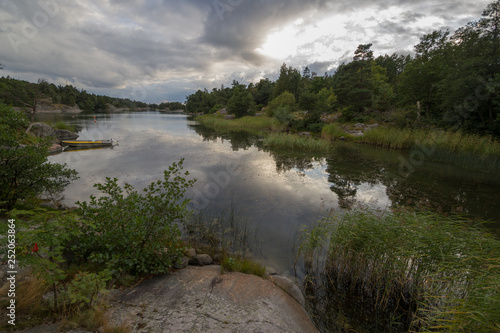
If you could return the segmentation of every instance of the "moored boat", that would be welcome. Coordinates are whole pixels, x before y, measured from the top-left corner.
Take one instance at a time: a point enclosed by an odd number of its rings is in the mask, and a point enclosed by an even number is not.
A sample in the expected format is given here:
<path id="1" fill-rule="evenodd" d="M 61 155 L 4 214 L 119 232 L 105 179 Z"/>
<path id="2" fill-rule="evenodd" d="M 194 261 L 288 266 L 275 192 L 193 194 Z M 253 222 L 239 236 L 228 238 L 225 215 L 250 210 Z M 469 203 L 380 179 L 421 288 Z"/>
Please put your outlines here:
<path id="1" fill-rule="evenodd" d="M 67 147 L 88 148 L 101 147 L 112 146 L 115 141 L 114 142 L 112 138 L 108 139 L 102 140 L 62 140 L 61 142 L 62 146 Z"/>

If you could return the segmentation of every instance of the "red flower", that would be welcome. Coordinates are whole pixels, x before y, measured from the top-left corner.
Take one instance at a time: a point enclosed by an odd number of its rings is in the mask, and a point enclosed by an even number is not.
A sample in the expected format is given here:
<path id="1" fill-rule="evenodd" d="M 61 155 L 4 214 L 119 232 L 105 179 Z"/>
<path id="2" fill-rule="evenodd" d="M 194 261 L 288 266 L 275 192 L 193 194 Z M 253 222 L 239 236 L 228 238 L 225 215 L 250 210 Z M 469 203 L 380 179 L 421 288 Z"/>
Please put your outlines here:
<path id="1" fill-rule="evenodd" d="M 37 243 L 35 243 L 32 249 L 32 252 L 37 252 L 38 251 L 38 247 Z"/>

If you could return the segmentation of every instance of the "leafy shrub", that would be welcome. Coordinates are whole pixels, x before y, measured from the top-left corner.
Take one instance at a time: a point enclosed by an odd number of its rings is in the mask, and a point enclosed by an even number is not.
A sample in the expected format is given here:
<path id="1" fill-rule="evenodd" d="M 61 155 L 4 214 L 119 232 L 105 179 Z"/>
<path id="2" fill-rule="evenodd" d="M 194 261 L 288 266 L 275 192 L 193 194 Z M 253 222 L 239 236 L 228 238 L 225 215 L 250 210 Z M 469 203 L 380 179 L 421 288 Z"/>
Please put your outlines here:
<path id="1" fill-rule="evenodd" d="M 105 195 L 97 199 L 92 194 L 90 202 L 76 202 L 79 206 L 78 211 L 83 217 L 79 227 L 82 232 L 82 236 L 75 240 L 73 247 L 75 254 L 84 260 L 88 259 L 94 262 L 106 264 L 114 274 L 123 271 L 138 274 L 157 274 L 166 272 L 182 255 L 183 249 L 179 246 L 181 234 L 176 222 L 184 218 L 187 213 L 186 205 L 190 201 L 183 198 L 186 190 L 193 184 L 195 180 L 185 180 L 189 173 L 181 173 L 183 159 L 178 163 L 174 163 L 164 173 L 164 179 L 153 182 L 143 190 L 144 194 L 139 193 L 129 184 L 125 183 L 123 190 L 118 184 L 118 180 L 107 178 L 104 184 L 93 185 Z"/>
<path id="2" fill-rule="evenodd" d="M 291 115 L 290 107 L 288 106 L 279 106 L 274 113 L 274 118 L 278 120 L 281 124 L 286 124 L 287 126 L 289 122 L 294 118 L 292 114 Z"/>
<path id="3" fill-rule="evenodd" d="M 69 285 L 67 290 L 67 294 L 70 304 L 74 304 L 80 307 L 86 307 L 90 308 L 99 294 L 107 294 L 106 285 L 111 278 L 111 273 L 107 268 L 99 273 L 83 272 L 78 273 L 73 279 Z"/>
<path id="4" fill-rule="evenodd" d="M 285 91 L 270 102 L 269 101 L 268 107 L 266 110 L 266 115 L 270 117 L 273 116 L 275 111 L 280 107 L 287 106 L 293 111 L 296 107 L 296 103 L 295 96 L 291 93 L 287 91 Z"/>
<path id="5" fill-rule="evenodd" d="M 0 104 L 0 208 L 12 209 L 18 200 L 36 196 L 43 193 L 47 193 L 54 196 L 61 192 L 72 180 L 77 179 L 77 172 L 68 168 L 63 164 L 51 163 L 47 162 L 48 149 L 52 143 L 48 140 L 39 140 L 35 143 L 27 145 L 20 145 L 28 141 L 28 136 L 25 132 L 28 125 L 28 121 L 25 115 L 6 106 Z"/>

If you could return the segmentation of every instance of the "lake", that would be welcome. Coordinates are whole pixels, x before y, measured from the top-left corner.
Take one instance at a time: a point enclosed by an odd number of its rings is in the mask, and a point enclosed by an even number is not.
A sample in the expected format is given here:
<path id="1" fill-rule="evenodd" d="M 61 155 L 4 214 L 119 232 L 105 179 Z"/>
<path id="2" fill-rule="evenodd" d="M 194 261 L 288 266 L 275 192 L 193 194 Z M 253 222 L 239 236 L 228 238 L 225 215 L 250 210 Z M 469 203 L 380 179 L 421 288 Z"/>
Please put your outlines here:
<path id="1" fill-rule="evenodd" d="M 66 115 L 62 114 L 38 115 L 39 120 L 61 120 L 79 127 L 79 139 L 101 139 L 111 137 L 120 144 L 112 148 L 64 152 L 50 157 L 50 162 L 67 163 L 69 167 L 77 170 L 80 178 L 67 187 L 64 193 L 64 204 L 71 206 L 77 201 L 89 200 L 90 194 L 98 194 L 93 183 L 104 182 L 106 177 L 117 177 L 121 183 L 127 182 L 140 189 L 163 176 L 163 171 L 184 157 L 184 168 L 198 181 L 188 195 L 194 199 L 190 207 L 214 212 L 234 205 L 239 215 L 253 228 L 260 250 L 255 255 L 264 265 L 273 267 L 281 274 L 292 274 L 297 235 L 301 227 L 310 225 L 332 210 L 339 211 L 360 205 L 389 210 L 395 206 L 418 207 L 444 213 L 458 213 L 493 221 L 488 227 L 500 235 L 499 176 L 465 169 L 436 161 L 433 151 L 399 151 L 343 142 L 333 143 L 329 153 L 323 155 L 271 150 L 263 146 L 259 137 L 248 133 L 220 134 L 202 127 L 185 114 L 152 112 L 97 114 L 95 122 L 92 115 Z"/>

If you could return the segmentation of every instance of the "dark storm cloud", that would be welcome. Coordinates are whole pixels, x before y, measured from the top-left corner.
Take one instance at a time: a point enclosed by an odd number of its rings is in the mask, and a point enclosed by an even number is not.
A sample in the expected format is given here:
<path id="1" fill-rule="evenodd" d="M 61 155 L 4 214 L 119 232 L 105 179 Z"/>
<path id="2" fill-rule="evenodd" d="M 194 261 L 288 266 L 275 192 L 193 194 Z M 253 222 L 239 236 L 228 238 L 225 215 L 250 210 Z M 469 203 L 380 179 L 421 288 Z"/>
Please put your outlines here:
<path id="1" fill-rule="evenodd" d="M 183 101 L 190 88 L 219 86 L 230 83 L 234 77 L 242 80 L 258 80 L 259 76 L 275 76 L 282 62 L 301 68 L 307 64 L 320 75 L 352 57 L 354 49 L 344 50 L 332 30 L 332 35 L 302 46 L 288 59 L 273 59 L 258 51 L 271 33 L 295 22 L 300 32 L 304 32 L 316 23 L 333 15 L 344 15 L 350 23 L 346 26 L 360 43 L 373 42 L 374 48 L 384 52 L 410 49 L 409 40 L 418 40 L 418 36 L 441 26 L 455 28 L 472 19 L 477 19 L 489 1 L 434 1 L 426 0 L 418 2 L 407 0 L 378 1 L 360 0 L 339 1 L 263 0 L 97 0 L 77 2 L 66 0 L 0 0 L 0 61 L 6 68 L 0 73 L 34 81 L 42 77 L 61 83 L 69 82 L 91 91 L 116 91 L 115 95 L 133 95 L 133 91 L 143 89 L 147 100 L 174 99 Z M 329 62 L 309 58 L 316 44 L 330 49 L 339 56 Z M 428 27 L 416 24 L 431 15 L 443 21 Z M 393 17 L 379 18 L 379 10 L 399 8 Z M 357 14 L 365 9 L 369 9 L 374 13 L 364 21 L 358 21 Z"/>

